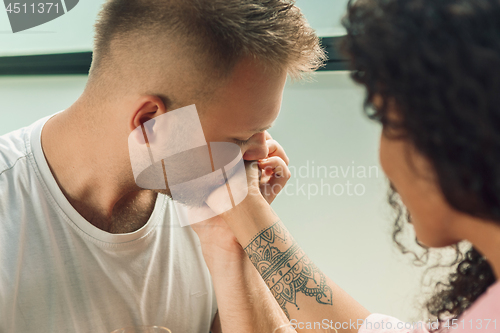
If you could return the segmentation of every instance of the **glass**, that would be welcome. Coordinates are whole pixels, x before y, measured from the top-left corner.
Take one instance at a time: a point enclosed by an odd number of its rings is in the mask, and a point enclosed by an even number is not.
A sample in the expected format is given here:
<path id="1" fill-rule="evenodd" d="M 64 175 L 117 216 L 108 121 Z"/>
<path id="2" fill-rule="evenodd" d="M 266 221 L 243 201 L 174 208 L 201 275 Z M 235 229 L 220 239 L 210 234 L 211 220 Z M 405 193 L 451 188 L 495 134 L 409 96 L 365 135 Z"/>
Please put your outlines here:
<path id="1" fill-rule="evenodd" d="M 172 333 L 169 329 L 165 327 L 153 326 L 138 326 L 136 327 L 127 327 L 115 330 L 110 333 Z"/>

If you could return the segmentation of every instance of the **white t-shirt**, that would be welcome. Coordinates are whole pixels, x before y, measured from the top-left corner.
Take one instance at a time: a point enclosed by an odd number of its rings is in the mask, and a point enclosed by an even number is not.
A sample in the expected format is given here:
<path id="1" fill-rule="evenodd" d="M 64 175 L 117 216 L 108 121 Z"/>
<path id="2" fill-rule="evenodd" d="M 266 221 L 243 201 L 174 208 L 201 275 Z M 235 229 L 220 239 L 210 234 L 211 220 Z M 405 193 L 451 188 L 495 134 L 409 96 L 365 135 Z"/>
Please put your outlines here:
<path id="1" fill-rule="evenodd" d="M 209 271 L 203 259 L 198 238 L 190 227 L 180 228 L 171 198 L 159 194 L 151 217 L 141 229 L 128 234 L 112 234 L 97 228 L 84 219 L 71 205 L 58 186 L 49 168 L 41 147 L 41 129 L 50 116 L 39 120 L 33 124 L 0 137 L 0 332 L 47 333 L 65 332 L 106 333 L 127 326 L 150 325 L 166 326 L 174 333 L 209 332 L 217 307 Z"/>

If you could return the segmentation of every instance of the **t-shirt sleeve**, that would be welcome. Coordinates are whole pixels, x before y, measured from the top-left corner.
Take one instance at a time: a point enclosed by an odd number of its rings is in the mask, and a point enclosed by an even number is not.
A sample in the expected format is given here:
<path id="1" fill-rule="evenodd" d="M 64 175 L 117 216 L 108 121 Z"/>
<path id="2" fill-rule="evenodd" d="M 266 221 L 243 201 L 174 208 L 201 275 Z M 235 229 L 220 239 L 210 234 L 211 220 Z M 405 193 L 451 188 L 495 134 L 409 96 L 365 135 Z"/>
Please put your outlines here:
<path id="1" fill-rule="evenodd" d="M 457 319 L 450 318 L 445 320 L 438 332 L 457 333 L 498 333 L 500 324 L 500 281 L 497 281 L 494 285 L 490 286 L 487 291 L 480 296 L 472 306 L 468 309 Z M 429 328 L 436 329 L 439 322 L 418 322 L 406 323 L 390 316 L 375 313 L 368 316 L 365 320 L 359 327 L 358 333 L 429 333 Z"/>
<path id="2" fill-rule="evenodd" d="M 426 327 L 427 323 L 422 321 L 416 322 L 406 322 L 401 321 L 396 318 L 382 314 L 372 313 L 364 321 L 360 327 L 358 333 L 429 333 Z"/>

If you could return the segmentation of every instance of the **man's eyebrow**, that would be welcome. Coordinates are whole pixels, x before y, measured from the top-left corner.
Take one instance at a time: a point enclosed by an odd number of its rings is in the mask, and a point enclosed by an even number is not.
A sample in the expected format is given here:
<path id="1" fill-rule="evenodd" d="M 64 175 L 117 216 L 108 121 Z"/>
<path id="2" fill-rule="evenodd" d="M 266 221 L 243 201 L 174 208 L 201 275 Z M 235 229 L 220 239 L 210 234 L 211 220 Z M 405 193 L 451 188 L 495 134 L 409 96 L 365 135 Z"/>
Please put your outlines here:
<path id="1" fill-rule="evenodd" d="M 254 132 L 258 133 L 263 132 L 267 130 L 273 126 L 274 126 L 274 123 L 271 123 L 273 124 L 267 126 L 263 128 L 254 130 Z"/>

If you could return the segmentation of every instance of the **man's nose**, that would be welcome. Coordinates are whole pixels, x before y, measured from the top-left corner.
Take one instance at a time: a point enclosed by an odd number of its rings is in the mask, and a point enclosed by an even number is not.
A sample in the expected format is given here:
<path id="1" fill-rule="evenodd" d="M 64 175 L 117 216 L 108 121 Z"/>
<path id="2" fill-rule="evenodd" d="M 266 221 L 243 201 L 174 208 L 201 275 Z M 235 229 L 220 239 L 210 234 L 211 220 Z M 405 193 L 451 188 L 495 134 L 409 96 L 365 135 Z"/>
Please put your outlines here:
<path id="1" fill-rule="evenodd" d="M 269 152 L 266 140 L 265 132 L 261 133 L 258 133 L 254 135 L 246 146 L 243 155 L 243 159 L 250 161 L 266 158 Z"/>

